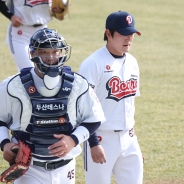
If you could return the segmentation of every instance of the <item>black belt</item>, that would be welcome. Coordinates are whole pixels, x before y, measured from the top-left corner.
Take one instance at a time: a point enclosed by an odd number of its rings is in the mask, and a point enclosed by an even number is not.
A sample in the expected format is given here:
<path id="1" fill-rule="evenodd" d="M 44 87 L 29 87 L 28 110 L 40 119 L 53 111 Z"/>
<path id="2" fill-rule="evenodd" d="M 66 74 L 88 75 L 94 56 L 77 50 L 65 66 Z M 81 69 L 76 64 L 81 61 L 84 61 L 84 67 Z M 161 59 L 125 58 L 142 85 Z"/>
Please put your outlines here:
<path id="1" fill-rule="evenodd" d="M 31 26 L 35 27 L 39 27 L 44 25 L 42 24 L 35 24 Z"/>
<path id="2" fill-rule="evenodd" d="M 33 165 L 34 165 L 45 168 L 45 170 L 51 171 L 49 170 L 54 170 L 65 165 L 69 163 L 72 159 L 68 159 L 70 160 L 62 160 L 55 162 L 50 161 L 46 162 L 33 161 Z"/>
<path id="3" fill-rule="evenodd" d="M 124 130 L 114 130 L 114 132 L 119 132 Z"/>

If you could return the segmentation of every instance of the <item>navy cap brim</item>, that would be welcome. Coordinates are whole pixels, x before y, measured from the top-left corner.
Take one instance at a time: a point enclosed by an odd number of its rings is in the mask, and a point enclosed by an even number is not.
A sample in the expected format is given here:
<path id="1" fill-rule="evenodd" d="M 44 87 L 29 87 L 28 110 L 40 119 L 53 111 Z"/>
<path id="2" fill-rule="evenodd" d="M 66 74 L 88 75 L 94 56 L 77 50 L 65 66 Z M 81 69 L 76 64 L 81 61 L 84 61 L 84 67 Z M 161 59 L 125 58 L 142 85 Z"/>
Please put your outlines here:
<path id="1" fill-rule="evenodd" d="M 114 30 L 116 31 L 120 34 L 126 36 L 130 35 L 134 33 L 135 33 L 140 36 L 141 36 L 141 33 L 134 28 L 132 27 L 125 27 L 127 28 L 122 28 Z"/>

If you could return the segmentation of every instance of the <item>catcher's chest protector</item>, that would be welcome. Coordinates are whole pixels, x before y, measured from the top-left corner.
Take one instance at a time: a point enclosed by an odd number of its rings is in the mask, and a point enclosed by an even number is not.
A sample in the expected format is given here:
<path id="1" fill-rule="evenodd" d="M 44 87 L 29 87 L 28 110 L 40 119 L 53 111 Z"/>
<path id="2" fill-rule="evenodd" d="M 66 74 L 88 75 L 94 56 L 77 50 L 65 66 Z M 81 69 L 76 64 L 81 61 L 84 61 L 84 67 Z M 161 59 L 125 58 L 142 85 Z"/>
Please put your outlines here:
<path id="1" fill-rule="evenodd" d="M 67 72 L 69 73 L 63 72 L 62 76 L 63 82 L 60 90 L 56 96 L 52 97 L 43 97 L 37 90 L 34 84 L 34 82 L 30 71 L 31 68 L 22 71 L 20 75 L 21 80 L 24 87 L 26 91 L 30 98 L 32 106 L 32 115 L 30 121 L 26 129 L 26 132 L 18 131 L 14 136 L 19 140 L 24 140 L 26 139 L 29 146 L 33 154 L 41 156 L 41 155 L 48 156 L 53 159 L 48 152 L 48 146 L 55 143 L 59 140 L 55 138 L 54 139 L 53 134 L 61 134 L 70 135 L 73 128 L 72 124 L 70 122 L 69 117 L 67 111 L 68 98 L 72 89 L 74 78 L 72 71 Z"/>

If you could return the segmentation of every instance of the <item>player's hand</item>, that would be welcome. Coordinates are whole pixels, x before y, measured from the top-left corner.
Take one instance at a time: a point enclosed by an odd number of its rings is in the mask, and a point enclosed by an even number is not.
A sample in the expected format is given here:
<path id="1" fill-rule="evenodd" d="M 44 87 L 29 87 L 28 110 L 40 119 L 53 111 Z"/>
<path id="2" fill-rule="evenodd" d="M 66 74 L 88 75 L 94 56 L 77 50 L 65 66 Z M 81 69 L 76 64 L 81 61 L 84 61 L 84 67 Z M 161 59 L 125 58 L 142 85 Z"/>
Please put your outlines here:
<path id="1" fill-rule="evenodd" d="M 12 26 L 17 27 L 21 26 L 22 24 L 22 19 L 20 17 L 13 15 L 11 18 Z"/>
<path id="2" fill-rule="evenodd" d="M 55 13 L 61 13 L 65 10 L 61 9 L 58 5 L 56 7 L 52 8 L 52 11 Z"/>
<path id="3" fill-rule="evenodd" d="M 52 11 L 55 13 L 61 13 L 65 10 L 61 9 L 59 6 L 57 6 L 53 8 L 52 7 Z M 56 19 L 63 20 L 64 19 L 64 15 L 63 17 L 62 17 Z"/>
<path id="4" fill-rule="evenodd" d="M 16 145 L 14 144 L 16 143 L 8 143 L 4 145 L 3 150 L 3 156 L 4 160 L 5 160 L 10 163 L 14 163 L 16 156 L 16 154 L 11 151 L 12 146 Z"/>
<path id="5" fill-rule="evenodd" d="M 105 163 L 106 163 L 106 159 L 105 152 L 102 146 L 100 145 L 98 145 L 91 148 L 91 156 L 93 160 L 93 162 L 102 164 Z"/>
<path id="6" fill-rule="evenodd" d="M 63 134 L 59 134 L 59 135 L 54 134 L 54 137 L 60 139 L 58 142 L 48 147 L 49 151 L 49 153 L 53 156 L 63 157 L 67 155 L 76 144 L 75 143 L 73 139 L 69 136 Z"/>

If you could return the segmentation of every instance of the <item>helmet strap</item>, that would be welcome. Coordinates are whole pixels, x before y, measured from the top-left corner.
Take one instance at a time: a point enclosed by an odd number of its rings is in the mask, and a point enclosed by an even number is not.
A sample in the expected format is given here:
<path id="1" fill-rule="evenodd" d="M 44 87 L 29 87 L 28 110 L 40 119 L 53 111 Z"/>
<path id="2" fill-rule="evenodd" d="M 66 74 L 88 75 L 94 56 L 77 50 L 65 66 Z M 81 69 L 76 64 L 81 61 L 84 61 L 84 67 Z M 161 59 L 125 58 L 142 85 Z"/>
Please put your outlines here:
<path id="1" fill-rule="evenodd" d="M 47 89 L 51 90 L 55 88 L 59 82 L 60 80 L 61 75 L 60 74 L 59 68 L 49 68 L 45 73 L 43 79 L 44 84 Z"/>

